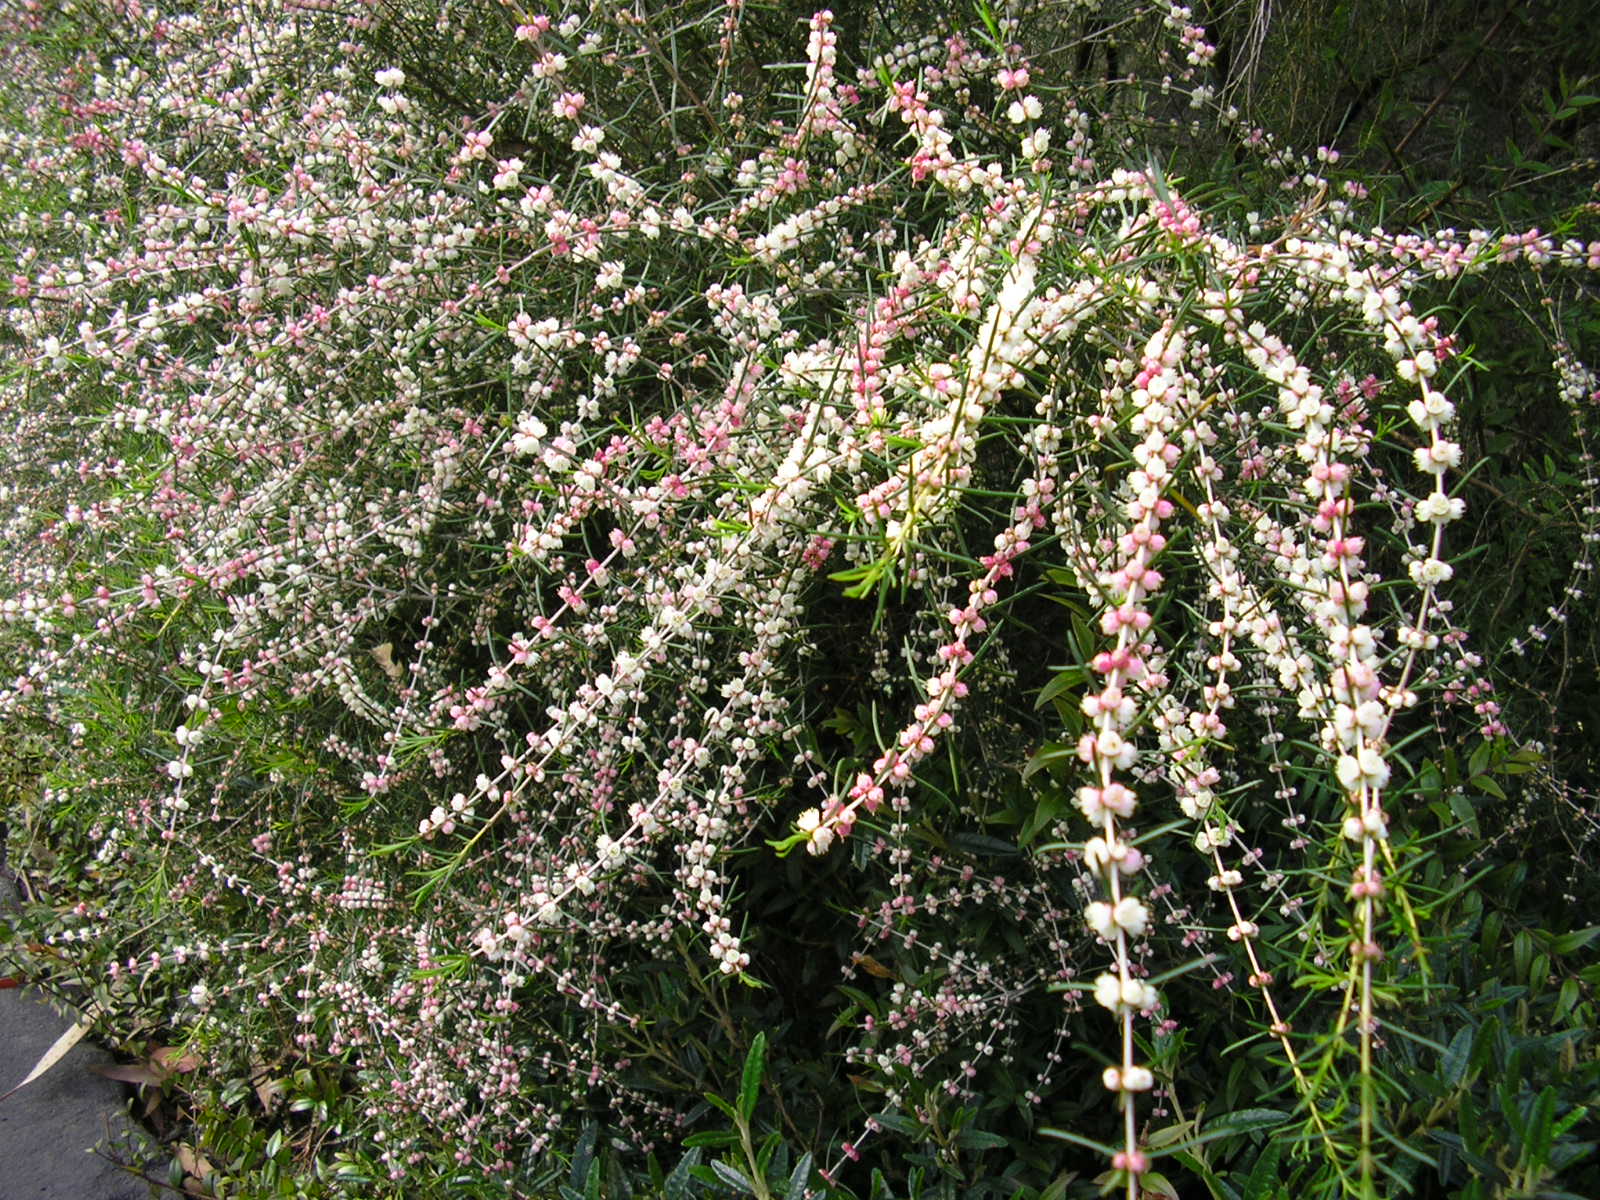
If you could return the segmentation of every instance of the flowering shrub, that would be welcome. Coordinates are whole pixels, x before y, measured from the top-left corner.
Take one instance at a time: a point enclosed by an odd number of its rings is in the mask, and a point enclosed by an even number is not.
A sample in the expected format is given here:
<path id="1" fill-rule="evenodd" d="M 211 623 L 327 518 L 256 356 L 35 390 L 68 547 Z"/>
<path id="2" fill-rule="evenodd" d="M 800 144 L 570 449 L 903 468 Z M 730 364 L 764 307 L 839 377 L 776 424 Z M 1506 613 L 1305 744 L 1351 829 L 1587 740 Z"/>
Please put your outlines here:
<path id="1" fill-rule="evenodd" d="M 30 8 L 19 14 L 5 189 L 54 188 L 16 209 L 2 406 L 28 456 L 8 476 L 5 717 L 56 749 L 39 802 L 17 808 L 36 881 L 34 970 L 86 991 L 111 1027 L 156 1023 L 202 1064 L 186 1087 L 196 1152 L 237 1192 L 493 1195 L 723 1187 L 747 1194 L 1067 1195 L 1077 1172 L 1133 1196 L 1295 1179 L 1323 1194 L 1392 1195 L 1424 1178 L 1543 1182 L 1582 1158 L 1585 1111 L 1552 1087 L 1506 1098 L 1503 1163 L 1440 1122 L 1472 1099 L 1497 1034 L 1460 1016 L 1442 1038 L 1414 1032 L 1458 995 L 1441 977 L 1455 927 L 1482 915 L 1469 858 L 1438 849 L 1542 759 L 1509 728 L 1486 658 L 1455 613 L 1471 539 L 1460 417 L 1473 366 L 1454 329 L 1450 289 L 1506 276 L 1577 305 L 1592 292 L 1600 243 L 1533 232 L 1401 234 L 1375 227 L 1332 150 L 1300 158 L 1219 101 L 1206 33 L 1178 6 L 1129 11 L 1159 86 L 1075 79 L 1059 38 L 1105 39 L 1100 17 L 1045 8 L 949 27 L 911 11 L 895 27 L 810 16 L 803 63 L 768 73 L 797 35 L 742 4 L 634 12 L 306 1 L 164 12 L 138 2 Z M 1198 200 L 1175 161 L 1202 114 L 1274 188 L 1251 202 Z M 1581 431 L 1600 391 L 1553 305 L 1550 388 Z M 1569 485 L 1583 539 L 1564 606 L 1593 564 L 1593 478 Z M 1546 977 L 1589 943 L 1560 930 L 1541 949 Z M 1593 1037 L 1570 1033 L 1568 1071 L 1593 1078 Z M 1549 1021 L 1582 1031 L 1590 1000 L 1577 989 Z M 1418 1111 L 1406 1089 L 1430 1072 L 1449 1084 Z M 1204 1061 L 1248 1048 L 1222 1081 Z"/>

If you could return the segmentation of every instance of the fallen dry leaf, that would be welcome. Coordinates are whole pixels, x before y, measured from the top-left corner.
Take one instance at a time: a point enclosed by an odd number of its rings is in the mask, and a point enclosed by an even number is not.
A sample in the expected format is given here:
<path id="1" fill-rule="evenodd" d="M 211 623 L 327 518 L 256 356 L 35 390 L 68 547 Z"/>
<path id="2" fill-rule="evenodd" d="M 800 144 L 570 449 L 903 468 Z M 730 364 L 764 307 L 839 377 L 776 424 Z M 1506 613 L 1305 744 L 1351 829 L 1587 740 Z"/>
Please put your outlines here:
<path id="1" fill-rule="evenodd" d="M 89 1069 L 95 1073 L 113 1080 L 138 1086 L 158 1085 L 165 1076 L 148 1064 L 95 1064 Z"/>
<path id="2" fill-rule="evenodd" d="M 195 1196 L 208 1196 L 212 1194 L 204 1181 L 215 1171 L 214 1166 L 197 1150 L 189 1144 L 179 1144 L 176 1148 L 175 1158 L 186 1177 L 183 1185 L 184 1193 Z"/>
<path id="3" fill-rule="evenodd" d="M 894 973 L 871 956 L 863 954 L 857 954 L 853 956 L 853 963 L 875 977 L 887 979 L 894 978 Z"/>
<path id="4" fill-rule="evenodd" d="M 159 1047 L 151 1052 L 151 1061 L 167 1074 L 185 1074 L 194 1071 L 200 1063 L 197 1056 L 174 1047 Z"/>
<path id="5" fill-rule="evenodd" d="M 392 681 L 399 682 L 403 676 L 404 672 L 402 667 L 393 660 L 393 642 L 387 642 L 371 648 L 369 652 L 380 668 Z"/>
<path id="6" fill-rule="evenodd" d="M 148 1060 L 144 1063 L 99 1065 L 90 1068 L 96 1073 L 111 1079 L 140 1086 L 159 1085 L 175 1074 L 185 1074 L 193 1071 L 200 1065 L 197 1056 L 185 1053 L 174 1047 L 158 1047 L 151 1052 Z"/>
<path id="7" fill-rule="evenodd" d="M 260 1080 L 254 1084 L 255 1093 L 264 1111 L 271 1113 L 281 1100 L 283 1089 L 283 1081 L 277 1078 L 267 1077 Z"/>

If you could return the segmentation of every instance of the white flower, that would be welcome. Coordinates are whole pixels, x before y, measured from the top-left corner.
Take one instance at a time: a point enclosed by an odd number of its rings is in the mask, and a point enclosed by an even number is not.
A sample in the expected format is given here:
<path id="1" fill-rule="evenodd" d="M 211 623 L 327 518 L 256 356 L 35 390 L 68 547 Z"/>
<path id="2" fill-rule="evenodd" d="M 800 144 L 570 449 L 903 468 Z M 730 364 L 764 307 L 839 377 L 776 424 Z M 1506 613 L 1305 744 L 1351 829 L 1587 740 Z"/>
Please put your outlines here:
<path id="1" fill-rule="evenodd" d="M 1381 753 L 1369 745 L 1359 749 L 1354 755 L 1348 754 L 1340 756 L 1336 768 L 1336 774 L 1342 786 L 1348 791 L 1354 792 L 1365 786 L 1380 789 L 1386 785 L 1390 776 L 1390 770 Z"/>
<path id="2" fill-rule="evenodd" d="M 1148 909 L 1135 897 L 1124 897 L 1114 908 L 1112 915 L 1117 925 L 1130 936 L 1137 937 L 1142 935 L 1148 924 Z"/>
<path id="3" fill-rule="evenodd" d="M 1117 977 L 1108 973 L 1104 973 L 1097 977 L 1094 990 L 1096 1002 L 1109 1009 L 1116 1010 L 1121 1000 L 1121 984 Z"/>
<path id="4" fill-rule="evenodd" d="M 520 456 L 529 456 L 537 453 L 547 432 L 545 425 L 539 418 L 531 414 L 524 414 L 518 421 L 515 432 L 511 439 L 512 452 Z"/>
<path id="5" fill-rule="evenodd" d="M 498 190 L 508 190 L 517 186 L 520 179 L 520 173 L 525 164 L 520 158 L 513 157 L 498 163 L 498 169 L 493 178 L 493 186 Z"/>
<path id="6" fill-rule="evenodd" d="M 1434 442 L 1427 446 L 1417 448 L 1414 452 L 1414 459 L 1418 470 L 1426 473 L 1438 475 L 1445 471 L 1459 466 L 1461 459 L 1461 449 L 1458 444 L 1443 440 Z"/>
<path id="7" fill-rule="evenodd" d="M 1415 561 L 1410 564 L 1409 571 L 1411 578 L 1420 586 L 1430 586 L 1448 581 L 1453 575 L 1453 567 L 1439 559 L 1430 557 L 1424 560 Z"/>
<path id="8" fill-rule="evenodd" d="M 1436 491 L 1416 504 L 1414 512 L 1417 519 L 1422 522 L 1441 525 L 1460 518 L 1465 512 L 1465 502 L 1458 498 L 1450 498 L 1440 491 Z"/>
<path id="9" fill-rule="evenodd" d="M 1030 94 L 1018 100 L 1012 101 L 1007 110 L 1007 119 L 1014 124 L 1020 124 L 1026 120 L 1038 119 L 1042 112 L 1042 106 L 1037 96 Z"/>
<path id="10" fill-rule="evenodd" d="M 1154 987 L 1142 980 L 1130 979 L 1121 985 L 1121 998 L 1124 1006 L 1135 1011 L 1151 1011 L 1159 1005 L 1159 995 Z"/>
<path id="11" fill-rule="evenodd" d="M 1109 1091 L 1148 1091 L 1153 1087 L 1154 1081 L 1153 1074 L 1148 1068 L 1141 1066 L 1131 1066 L 1124 1068 L 1112 1066 L 1105 1069 L 1102 1077 L 1104 1085 Z"/>
<path id="12" fill-rule="evenodd" d="M 1159 1005 L 1159 994 L 1153 986 L 1141 980 L 1131 979 L 1124 982 L 1114 975 L 1105 972 L 1096 978 L 1094 989 L 1096 1002 L 1113 1011 L 1152 1011 Z"/>
<path id="13" fill-rule="evenodd" d="M 1102 939 L 1109 940 L 1116 934 L 1116 924 L 1111 906 L 1104 902 L 1097 901 L 1090 904 L 1085 911 L 1085 920 L 1089 927 Z"/>
<path id="14" fill-rule="evenodd" d="M 377 72 L 374 77 L 376 83 L 381 87 L 388 89 L 397 89 L 405 84 L 406 76 L 403 70 L 397 67 L 389 67 Z"/>
<path id="15" fill-rule="evenodd" d="M 808 854 L 816 856 L 826 853 L 830 848 L 836 834 L 830 826 L 822 824 L 821 815 L 818 809 L 812 808 L 803 812 L 797 820 L 797 828 L 809 838 L 806 847 Z"/>
<path id="16" fill-rule="evenodd" d="M 1085 845 L 1083 854 L 1085 863 L 1091 871 L 1097 874 L 1102 874 L 1110 862 L 1112 857 L 1110 847 L 1106 840 L 1101 837 L 1093 837 Z"/>

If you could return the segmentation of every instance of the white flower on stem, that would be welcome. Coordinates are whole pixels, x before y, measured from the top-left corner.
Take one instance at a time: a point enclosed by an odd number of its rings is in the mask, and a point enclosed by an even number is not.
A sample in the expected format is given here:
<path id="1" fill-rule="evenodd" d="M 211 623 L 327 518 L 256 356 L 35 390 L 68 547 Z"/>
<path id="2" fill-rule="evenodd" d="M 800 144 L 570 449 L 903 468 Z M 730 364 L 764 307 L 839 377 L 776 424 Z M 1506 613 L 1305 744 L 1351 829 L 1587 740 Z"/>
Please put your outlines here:
<path id="1" fill-rule="evenodd" d="M 1141 980 L 1131 979 L 1124 981 L 1109 973 L 1103 973 L 1095 980 L 1094 993 L 1096 1002 L 1114 1012 L 1135 1011 L 1153 1011 L 1159 1004 L 1159 995 L 1154 987 Z"/>
<path id="2" fill-rule="evenodd" d="M 1121 875 L 1133 875 L 1143 869 L 1146 859 L 1139 849 L 1120 842 L 1109 843 L 1103 837 L 1094 837 L 1086 843 L 1083 854 L 1085 863 L 1091 871 L 1098 875 L 1103 875 L 1109 865 L 1114 863 Z"/>
<path id="3" fill-rule="evenodd" d="M 1147 927 L 1149 915 L 1147 908 L 1139 899 L 1131 897 L 1125 897 L 1116 904 L 1112 914 L 1117 925 L 1131 937 L 1140 937 Z"/>
<path id="4" fill-rule="evenodd" d="M 1429 558 L 1412 562 L 1408 569 L 1412 580 L 1420 586 L 1430 586 L 1448 581 L 1453 575 L 1453 568 L 1447 563 L 1436 558 Z"/>
<path id="5" fill-rule="evenodd" d="M 1112 907 L 1108 903 L 1097 901 L 1089 904 L 1085 911 L 1085 920 L 1089 927 L 1101 938 L 1109 941 L 1115 936 L 1116 928 Z"/>
<path id="6" fill-rule="evenodd" d="M 1390 770 L 1381 753 L 1370 746 L 1363 746 L 1354 755 L 1348 754 L 1340 756 L 1336 766 L 1336 774 L 1341 784 L 1347 791 L 1354 792 L 1365 786 L 1381 789 L 1386 785 L 1390 777 Z"/>
<path id="7" fill-rule="evenodd" d="M 1105 902 L 1097 901 L 1088 905 L 1085 911 L 1086 922 L 1095 933 L 1107 941 L 1112 940 L 1119 930 L 1132 937 L 1140 937 L 1148 926 L 1148 910 L 1142 902 L 1133 897 L 1124 897 L 1114 906 Z"/>
<path id="8" fill-rule="evenodd" d="M 536 416 L 530 413 L 519 418 L 515 431 L 510 441 L 512 452 L 520 456 L 530 456 L 539 452 L 542 446 L 542 439 L 546 436 L 547 430 L 543 422 Z"/>
<path id="9" fill-rule="evenodd" d="M 1461 449 L 1458 443 L 1441 440 L 1416 449 L 1413 453 L 1417 469 L 1425 473 L 1440 475 L 1446 471 L 1459 467 L 1461 459 Z"/>
<path id="10" fill-rule="evenodd" d="M 1425 398 L 1411 401 L 1407 407 L 1408 414 L 1416 425 L 1425 430 L 1430 431 L 1449 421 L 1454 416 L 1454 404 L 1440 392 L 1430 391 Z"/>
<path id="11" fill-rule="evenodd" d="M 1136 1065 L 1122 1068 L 1112 1066 L 1105 1068 L 1102 1077 L 1104 1085 L 1109 1091 L 1148 1091 L 1153 1087 L 1154 1081 L 1153 1073 L 1146 1067 Z"/>
<path id="12" fill-rule="evenodd" d="M 1121 1001 L 1121 983 L 1117 977 L 1108 973 L 1103 973 L 1097 977 L 1094 990 L 1095 999 L 1101 1006 L 1113 1010 L 1117 1009 Z"/>
<path id="13" fill-rule="evenodd" d="M 522 159 L 514 157 L 499 162 L 497 171 L 493 178 L 493 186 L 498 190 L 509 190 L 516 187 L 520 181 L 520 174 L 525 165 Z"/>
<path id="14" fill-rule="evenodd" d="M 1014 124 L 1020 124 L 1027 120 L 1037 120 L 1042 113 L 1042 105 L 1037 96 L 1030 94 L 1019 99 L 1012 101 L 1007 109 L 1007 119 Z"/>
<path id="15" fill-rule="evenodd" d="M 797 820 L 797 828 L 808 837 L 806 847 L 808 854 L 819 856 L 827 851 L 831 846 L 835 836 L 832 828 L 822 823 L 821 815 L 818 809 L 812 808 L 803 812 Z"/>
<path id="16" fill-rule="evenodd" d="M 1448 497 L 1441 491 L 1436 491 L 1416 504 L 1414 511 L 1416 518 L 1421 522 L 1441 525 L 1461 518 L 1465 510 L 1465 503 L 1462 499 Z"/>

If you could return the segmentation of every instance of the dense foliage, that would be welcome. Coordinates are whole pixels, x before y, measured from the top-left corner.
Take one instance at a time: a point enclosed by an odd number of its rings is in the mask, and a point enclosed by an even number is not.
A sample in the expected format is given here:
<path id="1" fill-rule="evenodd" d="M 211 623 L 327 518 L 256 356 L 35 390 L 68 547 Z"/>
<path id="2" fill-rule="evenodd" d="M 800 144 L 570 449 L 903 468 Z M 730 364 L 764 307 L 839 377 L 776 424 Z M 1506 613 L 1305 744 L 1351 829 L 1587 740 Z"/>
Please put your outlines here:
<path id="1" fill-rule="evenodd" d="M 3 679 L 9 860 L 27 902 L 2 950 L 11 968 L 72 1003 L 145 1071 L 163 1145 L 124 1148 L 142 1169 L 227 1196 L 1185 1196 L 1596 1195 L 1594 902 L 1596 623 L 1586 599 L 1600 526 L 1590 442 L 1600 257 L 1589 96 L 1556 9 L 1544 25 L 1425 24 L 1333 62 L 1294 53 L 1319 37 L 1358 47 L 1356 4 L 1312 32 L 1270 6 L 1095 3 L 792 12 L 742 3 L 534 11 L 483 0 L 211 0 L 169 12 L 137 0 L 39 1 L 6 16 L 0 407 L 18 453 L 4 473 Z M 1486 59 L 1555 62 L 1497 114 L 1510 151 L 1471 136 L 1459 87 Z"/>

